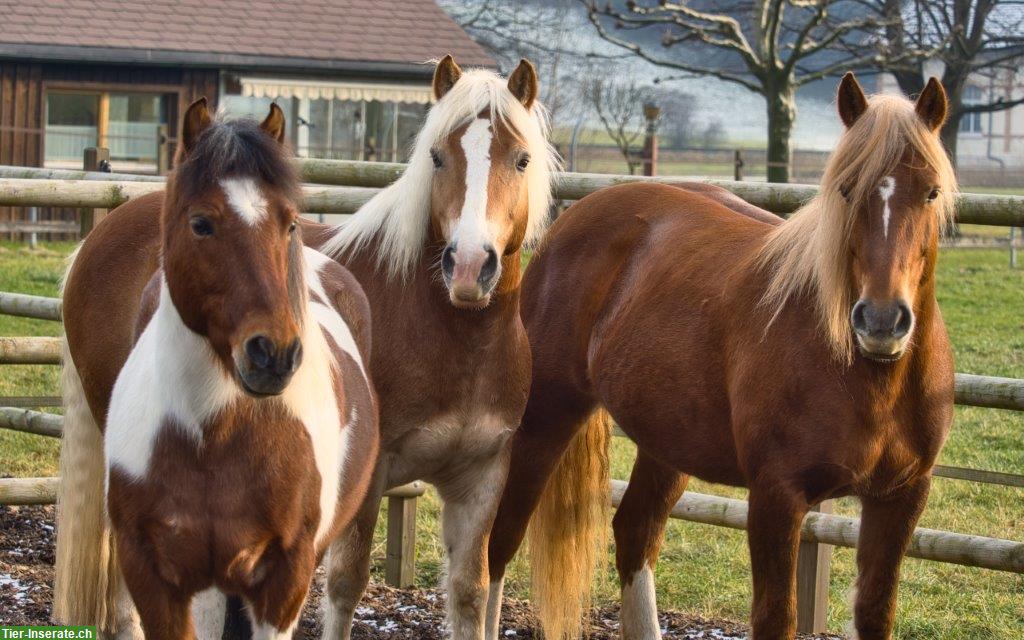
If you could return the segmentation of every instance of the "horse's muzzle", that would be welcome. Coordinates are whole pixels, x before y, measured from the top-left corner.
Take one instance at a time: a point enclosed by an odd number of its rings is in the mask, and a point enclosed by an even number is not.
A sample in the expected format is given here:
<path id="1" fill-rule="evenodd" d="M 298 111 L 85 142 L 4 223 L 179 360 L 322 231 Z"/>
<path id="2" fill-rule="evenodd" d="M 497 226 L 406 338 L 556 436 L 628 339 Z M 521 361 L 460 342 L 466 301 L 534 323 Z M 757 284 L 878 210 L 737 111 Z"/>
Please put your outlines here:
<path id="1" fill-rule="evenodd" d="M 442 275 L 453 305 L 460 307 L 478 308 L 486 306 L 489 302 L 491 293 L 500 277 L 500 264 L 496 250 L 489 244 L 479 248 L 467 248 L 459 249 L 455 243 L 446 246 L 442 255 Z"/>
<path id="2" fill-rule="evenodd" d="M 882 303 L 877 303 L 870 300 L 862 299 L 855 304 L 851 313 L 851 323 L 859 351 L 864 357 L 881 362 L 890 362 L 898 360 L 903 354 L 910 340 L 915 320 L 913 310 L 902 300 L 894 300 Z"/>
<path id="3" fill-rule="evenodd" d="M 275 345 L 273 341 L 263 335 L 255 335 L 246 340 L 241 353 L 235 359 L 237 372 L 243 388 L 249 394 L 257 397 L 278 395 L 284 391 L 302 361 L 302 343 L 297 337 L 285 345 Z"/>

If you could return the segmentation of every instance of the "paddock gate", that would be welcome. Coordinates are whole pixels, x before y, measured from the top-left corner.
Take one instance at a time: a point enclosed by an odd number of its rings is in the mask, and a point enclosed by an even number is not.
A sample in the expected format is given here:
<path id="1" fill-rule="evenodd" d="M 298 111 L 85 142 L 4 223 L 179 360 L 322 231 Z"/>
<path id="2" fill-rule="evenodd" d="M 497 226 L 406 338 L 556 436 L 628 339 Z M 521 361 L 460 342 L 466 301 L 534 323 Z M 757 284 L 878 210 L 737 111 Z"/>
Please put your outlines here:
<path id="1" fill-rule="evenodd" d="M 0 166 L 0 206 L 49 206 L 109 210 L 128 200 L 164 188 L 161 177 Z M 824 631 L 831 546 L 856 547 L 860 520 L 831 514 L 830 500 L 804 518 L 798 570 L 798 614 L 800 631 Z M 327 160 L 297 159 L 304 185 L 305 209 L 307 213 L 350 214 L 401 174 L 403 164 Z M 555 195 L 560 200 L 576 200 L 604 186 L 642 180 L 670 183 L 696 181 L 719 185 L 752 203 L 780 214 L 791 213 L 818 190 L 812 185 L 774 184 L 682 177 L 645 177 L 597 174 L 563 173 L 556 178 Z M 1024 574 L 1024 542 L 917 528 L 907 555 L 939 562 Z M 403 588 L 414 583 L 416 499 L 425 491 L 419 482 L 388 491 L 386 580 L 389 584 Z M 956 404 L 1016 411 L 1024 411 L 1024 380 L 958 373 L 956 377 Z M 61 437 L 62 416 L 34 409 L 60 406 L 62 400 L 55 395 L 40 397 L 0 397 L 0 427 L 47 437 Z M 689 492 L 672 508 L 672 518 L 736 529 L 746 529 L 747 505 L 745 501 Z M 1024 196 L 961 194 L 957 204 L 958 222 L 1013 227 L 1024 226 Z M 60 338 L 38 337 L 0 337 L 0 365 L 60 364 Z M 60 478 L 0 478 L 0 505 L 53 504 Z M 0 292 L 0 313 L 60 322 L 60 299 Z M 1024 475 L 939 465 L 933 470 L 936 476 L 970 482 L 1024 487 Z M 612 503 L 616 507 L 627 486 L 623 480 L 611 480 Z"/>

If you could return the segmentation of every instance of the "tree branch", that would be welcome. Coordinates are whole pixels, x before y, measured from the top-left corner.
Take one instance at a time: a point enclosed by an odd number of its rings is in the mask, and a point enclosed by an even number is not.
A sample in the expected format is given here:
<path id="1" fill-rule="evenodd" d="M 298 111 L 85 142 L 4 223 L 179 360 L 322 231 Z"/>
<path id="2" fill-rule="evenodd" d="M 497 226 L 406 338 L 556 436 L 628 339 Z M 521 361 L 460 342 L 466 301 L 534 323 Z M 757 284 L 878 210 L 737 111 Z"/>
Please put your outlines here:
<path id="1" fill-rule="evenodd" d="M 592 0 L 581 0 L 588 9 L 588 19 L 594 26 L 599 36 L 606 41 L 656 65 L 702 75 L 707 75 L 740 85 L 755 93 L 763 93 L 763 88 L 759 85 L 742 76 L 716 68 L 705 67 L 673 60 L 667 60 L 652 55 L 635 43 L 630 42 L 609 33 L 601 23 L 599 16 L 603 14 L 596 8 Z"/>

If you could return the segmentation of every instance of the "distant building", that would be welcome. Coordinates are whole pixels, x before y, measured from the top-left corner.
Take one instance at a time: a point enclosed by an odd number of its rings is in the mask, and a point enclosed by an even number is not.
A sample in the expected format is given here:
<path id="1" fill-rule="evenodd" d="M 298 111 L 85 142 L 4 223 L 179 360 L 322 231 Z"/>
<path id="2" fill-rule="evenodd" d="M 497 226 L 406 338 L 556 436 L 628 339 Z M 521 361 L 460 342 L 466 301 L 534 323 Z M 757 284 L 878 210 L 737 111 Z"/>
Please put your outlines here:
<path id="1" fill-rule="evenodd" d="M 171 145 L 177 137 L 178 122 L 185 107 L 201 95 L 230 114 L 264 115 L 272 100 L 282 106 L 289 120 L 288 139 L 301 156 L 389 161 L 402 160 L 429 102 L 432 66 L 422 62 L 451 52 L 461 65 L 495 67 L 495 62 L 431 0 L 283 0 L 279 2 L 175 0 L 21 0 L 5 7 L 0 22 L 0 164 L 80 168 L 85 147 L 109 147 L 113 171 L 156 172 L 159 152 L 158 133 L 164 125 Z"/>
<path id="2" fill-rule="evenodd" d="M 958 167 L 962 170 L 989 169 L 997 171 L 1004 168 L 1019 170 L 1024 167 L 1024 104 L 1010 109 L 986 113 L 967 113 L 961 120 L 957 145 Z M 963 104 L 988 103 L 1001 98 L 1007 102 L 1024 98 L 1024 75 L 1019 68 L 999 68 L 991 74 L 976 74 L 969 79 L 963 93 Z M 886 73 L 879 76 L 879 92 L 899 92 L 898 87 L 893 77 Z M 941 69 L 934 69 L 935 76 L 941 73 Z"/>

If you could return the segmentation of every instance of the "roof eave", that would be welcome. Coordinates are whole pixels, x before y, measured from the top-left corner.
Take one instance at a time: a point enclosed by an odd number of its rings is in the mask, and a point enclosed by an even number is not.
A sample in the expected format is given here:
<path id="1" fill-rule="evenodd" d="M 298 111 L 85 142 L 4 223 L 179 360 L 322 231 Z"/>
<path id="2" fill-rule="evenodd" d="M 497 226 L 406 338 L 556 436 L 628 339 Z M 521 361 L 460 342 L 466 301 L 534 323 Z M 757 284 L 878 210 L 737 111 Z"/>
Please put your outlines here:
<path id="1" fill-rule="evenodd" d="M 167 66 L 186 66 L 200 68 L 242 68 L 281 72 L 310 71 L 319 72 L 332 71 L 358 74 L 375 75 L 379 74 L 402 79 L 429 79 L 433 72 L 433 65 L 413 62 L 396 62 L 309 58 L 240 54 L 109 47 L 85 47 L 79 46 L 0 43 L 0 59 L 16 59 L 20 61 L 89 63 Z"/>

